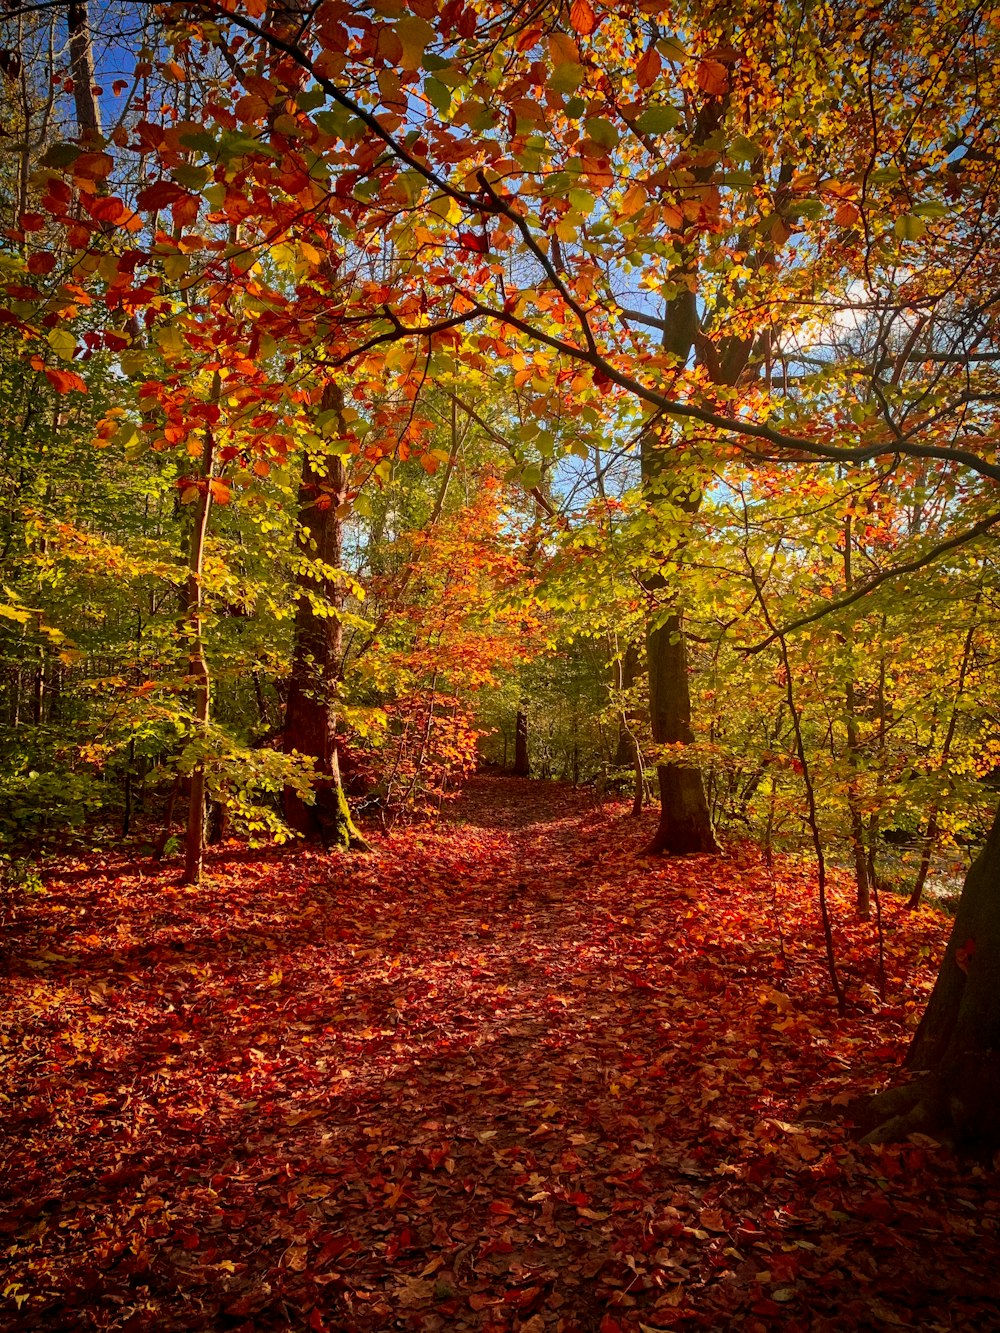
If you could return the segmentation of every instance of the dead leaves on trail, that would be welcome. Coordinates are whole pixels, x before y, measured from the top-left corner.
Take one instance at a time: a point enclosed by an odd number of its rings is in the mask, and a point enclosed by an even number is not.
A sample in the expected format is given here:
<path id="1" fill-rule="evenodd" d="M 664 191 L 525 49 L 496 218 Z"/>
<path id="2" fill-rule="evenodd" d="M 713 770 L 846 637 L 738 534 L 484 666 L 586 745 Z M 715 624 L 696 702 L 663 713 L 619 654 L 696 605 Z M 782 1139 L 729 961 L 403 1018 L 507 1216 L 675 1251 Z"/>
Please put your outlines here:
<path id="1" fill-rule="evenodd" d="M 13 903 L 5 939 L 11 992 L 5 1012 L 1 1328 L 415 1330 L 557 1333 L 702 1327 L 724 1329 L 981 1328 L 997 1325 L 997 1179 L 919 1139 L 885 1149 L 858 1148 L 830 1110 L 882 1081 L 898 1060 L 932 977 L 948 924 L 928 910 L 912 916 L 886 901 L 888 998 L 878 1000 L 875 934 L 836 899 L 838 948 L 850 986 L 850 1016 L 840 1021 L 827 993 L 809 868 L 787 862 L 772 882 L 754 855 L 658 862 L 634 855 L 643 839 L 618 810 L 553 785 L 479 779 L 456 809 L 457 824 L 409 829 L 350 861 L 300 849 L 261 858 L 231 847 L 199 894 L 176 887 L 176 873 L 116 865 L 67 867 L 42 894 Z"/>

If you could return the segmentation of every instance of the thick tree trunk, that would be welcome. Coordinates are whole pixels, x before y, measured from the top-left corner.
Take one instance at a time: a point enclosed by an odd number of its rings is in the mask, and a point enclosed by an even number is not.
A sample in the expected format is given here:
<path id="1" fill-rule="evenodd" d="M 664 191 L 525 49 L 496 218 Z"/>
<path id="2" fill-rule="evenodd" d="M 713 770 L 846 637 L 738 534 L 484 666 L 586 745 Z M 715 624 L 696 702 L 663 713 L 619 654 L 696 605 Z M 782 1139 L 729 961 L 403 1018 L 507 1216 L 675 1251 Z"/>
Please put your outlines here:
<path id="1" fill-rule="evenodd" d="M 283 748 L 313 758 L 316 776 L 314 803 L 308 805 L 295 790 L 286 787 L 283 805 L 287 824 L 306 838 L 342 848 L 367 848 L 367 843 L 354 825 L 341 781 L 336 734 L 336 700 L 343 664 L 343 627 L 341 615 L 345 598 L 342 578 L 328 571 L 340 571 L 343 553 L 343 510 L 347 489 L 345 462 L 335 455 L 323 460 L 324 471 L 319 471 L 306 454 L 303 463 L 299 494 L 299 533 L 296 544 L 305 564 L 296 577 L 299 593 L 295 625 L 293 657 L 283 734 Z M 336 386 L 327 386 L 321 410 L 339 410 L 343 404 Z"/>
<path id="2" fill-rule="evenodd" d="M 661 625 L 662 608 L 653 606 L 647 625 L 647 647 L 650 715 L 653 740 L 658 746 L 673 743 L 690 744 L 693 740 L 687 654 L 681 614 L 674 610 Z M 670 762 L 656 765 L 662 810 L 657 831 L 647 849 L 647 853 L 718 853 L 702 773 L 697 766 Z M 646 432 L 641 439 L 640 458 L 643 485 L 648 501 L 655 503 L 669 499 L 688 515 L 696 513 L 702 500 L 699 492 L 677 495 L 678 476 L 672 475 L 677 459 L 665 450 L 656 433 Z M 688 361 L 699 335 L 697 303 L 692 286 L 666 304 L 662 346 L 683 365 Z M 648 592 L 663 594 L 667 581 L 657 573 L 643 581 Z M 674 542 L 671 557 L 679 561 L 684 543 L 682 538 Z"/>
<path id="3" fill-rule="evenodd" d="M 862 1115 L 870 1129 L 868 1142 L 887 1142 L 918 1130 L 950 1139 L 963 1149 L 988 1152 L 1000 1146 L 1000 815 L 998 811 L 986 843 L 967 875 L 954 925 L 932 994 L 905 1061 L 906 1067 L 923 1073 L 910 1084 L 889 1089 L 872 1099 Z"/>
<path id="4" fill-rule="evenodd" d="M 531 772 L 530 758 L 528 746 L 528 719 L 526 710 L 523 704 L 518 707 L 515 726 L 515 753 L 512 776 L 528 778 Z"/>
<path id="5" fill-rule="evenodd" d="M 647 637 L 649 670 L 650 716 L 654 743 L 659 746 L 674 744 L 690 745 L 694 740 L 692 725 L 686 644 L 679 612 L 672 612 L 661 626 L 649 629 Z M 660 820 L 655 835 L 647 850 L 651 853 L 716 853 L 720 850 L 713 832 L 702 775 L 698 767 L 682 762 L 657 763 L 657 773 L 661 802 Z"/>
<path id="6" fill-rule="evenodd" d="M 101 138 L 100 108 L 94 90 L 96 78 L 87 0 L 70 0 L 67 11 L 67 29 L 69 41 L 70 60 L 75 110 L 81 138 L 84 143 L 92 143 Z"/>

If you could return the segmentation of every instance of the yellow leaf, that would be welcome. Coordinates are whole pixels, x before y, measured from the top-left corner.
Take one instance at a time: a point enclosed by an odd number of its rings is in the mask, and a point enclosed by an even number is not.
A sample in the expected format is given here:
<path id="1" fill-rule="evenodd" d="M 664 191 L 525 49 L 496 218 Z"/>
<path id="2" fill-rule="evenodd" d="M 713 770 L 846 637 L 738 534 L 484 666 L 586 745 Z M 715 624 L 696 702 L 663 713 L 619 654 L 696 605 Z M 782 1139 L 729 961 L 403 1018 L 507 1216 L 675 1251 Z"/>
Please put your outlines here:
<path id="1" fill-rule="evenodd" d="M 425 48 L 434 36 L 434 29 L 426 20 L 415 15 L 409 15 L 400 19 L 395 25 L 396 33 L 402 46 L 402 65 L 405 70 L 412 71 L 419 69 Z"/>
<path id="2" fill-rule="evenodd" d="M 77 348 L 76 338 L 70 330 L 62 326 L 57 326 L 50 331 L 47 340 L 54 353 L 63 360 L 71 361 Z"/>

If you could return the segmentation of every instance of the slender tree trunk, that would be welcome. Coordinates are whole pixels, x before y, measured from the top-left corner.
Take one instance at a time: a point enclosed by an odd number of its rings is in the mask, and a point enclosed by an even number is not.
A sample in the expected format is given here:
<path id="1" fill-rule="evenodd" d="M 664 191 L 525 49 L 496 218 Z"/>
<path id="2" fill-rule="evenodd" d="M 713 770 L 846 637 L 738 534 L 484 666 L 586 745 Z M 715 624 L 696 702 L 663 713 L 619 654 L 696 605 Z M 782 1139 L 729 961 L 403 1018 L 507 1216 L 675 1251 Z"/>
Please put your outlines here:
<path id="1" fill-rule="evenodd" d="M 851 772 L 847 790 L 847 800 L 851 841 L 855 868 L 857 914 L 863 919 L 869 919 L 871 908 L 871 891 L 866 854 L 864 819 L 858 780 L 861 763 L 861 747 L 857 718 L 853 659 L 850 663 L 850 673 L 845 689 L 847 748 L 847 757 Z M 850 514 L 845 518 L 844 533 L 844 579 L 846 592 L 850 593 L 853 587 L 852 565 L 853 539 L 852 519 Z M 848 650 L 853 655 L 853 636 L 848 643 Z"/>
<path id="2" fill-rule="evenodd" d="M 211 682 L 203 638 L 203 565 L 212 501 L 212 480 L 214 465 L 214 436 L 211 426 L 204 431 L 198 498 L 191 531 L 185 601 L 184 629 L 189 645 L 188 677 L 193 689 L 193 716 L 195 725 L 192 739 L 198 750 L 191 775 L 185 846 L 185 862 L 182 883 L 197 885 L 202 876 L 205 838 L 205 767 L 204 756 L 210 717 Z M 222 382 L 216 372 L 212 387 L 212 402 L 218 402 Z"/>
<path id="3" fill-rule="evenodd" d="M 528 718 L 525 706 L 522 702 L 518 707 L 515 725 L 515 752 L 512 776 L 526 778 L 530 776 L 531 768 L 528 744 Z"/>
<path id="4" fill-rule="evenodd" d="M 869 920 L 871 908 L 871 888 L 868 869 L 863 811 L 857 784 L 857 774 L 860 763 L 861 748 L 855 709 L 856 698 L 854 680 L 849 679 L 846 688 L 846 703 L 847 755 L 851 770 L 851 778 L 848 785 L 847 800 L 856 884 L 856 908 L 859 918 Z"/>
<path id="5" fill-rule="evenodd" d="M 987 840 L 966 877 L 953 928 L 933 991 L 905 1061 L 906 1068 L 922 1072 L 912 1083 L 891 1088 L 875 1097 L 866 1107 L 866 1123 L 874 1126 L 867 1139 L 884 1143 L 918 1131 L 951 1137 L 960 1147 L 987 1152 L 1000 1146 L 1000 814 L 998 810 Z"/>
<path id="6" fill-rule="evenodd" d="M 942 764 L 949 759 L 958 719 L 960 701 L 963 695 L 971 660 L 977 622 L 977 614 L 982 590 L 977 592 L 973 610 L 973 619 L 966 633 L 955 696 L 941 751 Z M 940 832 L 940 806 L 936 802 L 930 812 L 923 838 L 921 858 L 916 879 L 907 904 L 913 910 L 919 905 L 929 871 L 934 849 Z"/>
<path id="7" fill-rule="evenodd" d="M 297 548 L 306 564 L 295 577 L 299 591 L 295 625 L 293 658 L 283 732 L 283 748 L 313 759 L 316 777 L 314 802 L 308 805 L 293 788 L 285 788 L 284 811 L 288 824 L 306 838 L 344 849 L 369 846 L 353 822 L 341 779 L 336 733 L 337 692 L 343 669 L 343 608 L 346 601 L 343 580 L 339 573 L 343 560 L 344 513 L 347 491 L 346 467 L 341 456 L 324 458 L 321 471 L 306 454 L 303 461 L 299 493 L 299 524 Z M 330 383 L 325 389 L 320 410 L 342 412 L 343 402 L 339 389 Z"/>

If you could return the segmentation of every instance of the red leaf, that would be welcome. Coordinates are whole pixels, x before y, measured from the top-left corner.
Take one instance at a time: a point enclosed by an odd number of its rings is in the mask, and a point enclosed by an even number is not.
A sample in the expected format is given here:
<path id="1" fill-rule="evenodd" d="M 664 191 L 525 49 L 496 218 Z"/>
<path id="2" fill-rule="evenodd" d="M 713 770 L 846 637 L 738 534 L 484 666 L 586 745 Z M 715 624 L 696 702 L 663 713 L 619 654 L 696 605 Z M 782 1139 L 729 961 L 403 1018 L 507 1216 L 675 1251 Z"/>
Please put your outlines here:
<path id="1" fill-rule="evenodd" d="M 50 273 L 56 266 L 56 257 L 48 252 L 36 252 L 28 259 L 27 269 L 30 274 L 44 275 Z"/>
<path id="2" fill-rule="evenodd" d="M 91 196 L 84 199 L 84 203 L 89 213 L 95 220 L 112 224 L 117 224 L 124 216 L 126 211 L 123 203 L 119 198 L 111 196 Z"/>
<path id="3" fill-rule="evenodd" d="M 137 199 L 137 206 L 144 210 L 157 211 L 166 207 L 187 196 L 187 192 L 172 181 L 166 180 L 161 180 L 141 191 Z"/>
<path id="4" fill-rule="evenodd" d="M 460 231 L 458 235 L 459 243 L 462 249 L 478 253 L 486 253 L 488 246 L 486 238 L 470 231 Z"/>

